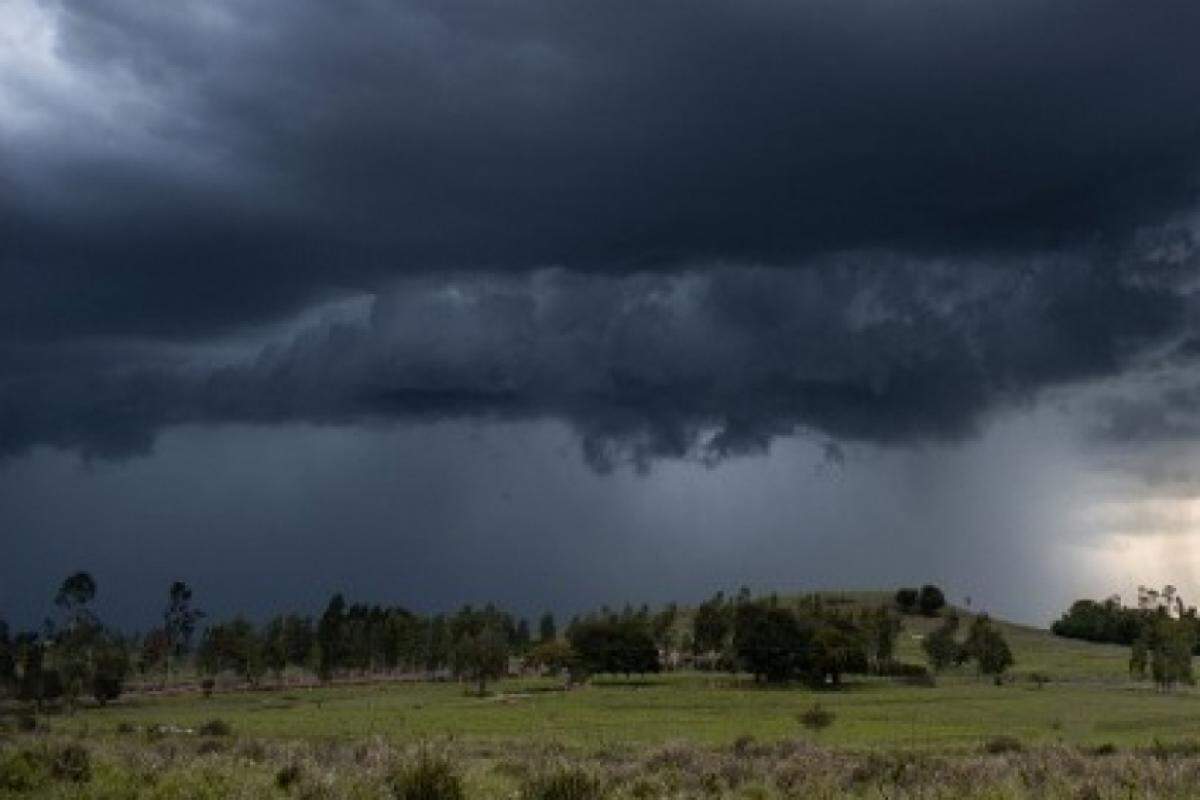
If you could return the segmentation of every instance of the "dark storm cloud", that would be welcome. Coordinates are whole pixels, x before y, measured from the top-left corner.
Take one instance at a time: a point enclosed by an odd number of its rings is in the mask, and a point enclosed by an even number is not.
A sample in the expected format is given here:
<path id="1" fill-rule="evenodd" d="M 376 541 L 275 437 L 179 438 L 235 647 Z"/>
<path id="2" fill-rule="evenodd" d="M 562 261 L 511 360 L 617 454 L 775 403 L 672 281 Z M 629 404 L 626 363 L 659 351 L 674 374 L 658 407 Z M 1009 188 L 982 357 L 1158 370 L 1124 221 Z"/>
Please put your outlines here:
<path id="1" fill-rule="evenodd" d="M 817 253 L 871 248 L 926 253 L 1032 252 L 1099 237 L 1111 240 L 1193 202 L 1200 150 L 1200 51 L 1194 45 L 1200 10 L 1194 3 L 992 1 L 901 3 L 867 0 L 618 3 L 399 1 L 148 4 L 134 0 L 44 4 L 55 19 L 55 55 L 80 84 L 55 95 L 32 79 L 5 84 L 16 108 L 43 121 L 1 139 L 5 166 L 0 191 L 0 313 L 6 336 L 30 340 L 100 334 L 191 336 L 274 318 L 334 289 L 375 290 L 400 275 L 453 269 L 518 270 L 550 266 L 622 273 L 677 268 L 708 260 L 790 264 Z"/>
<path id="2" fill-rule="evenodd" d="M 1188 280 L 1195 272 L 1194 209 L 1200 156 L 1200 5 L 1109 2 L 885 2 L 878 0 L 725 3 L 389 2 L 154 5 L 126 0 L 37 6 L 53 35 L 29 67 L 0 73 L 0 454 L 49 445 L 107 458 L 148 452 L 162 428 L 185 423 L 343 423 L 457 417 L 566 419 L 581 435 L 586 458 L 597 468 L 667 457 L 706 460 L 766 450 L 775 437 L 800 430 L 833 440 L 903 443 L 967 437 L 992 410 L 1030 401 L 1045 387 L 1121 375 L 1165 347 L 1185 358 L 1198 334 Z M 368 319 L 301 326 L 262 347 L 262 328 L 347 293 L 376 298 Z"/>
<path id="3" fill-rule="evenodd" d="M 198 421 L 358 423 L 471 416 L 498 419 L 563 418 L 580 433 L 587 461 L 602 470 L 627 462 L 643 468 L 658 458 L 692 458 L 711 463 L 733 455 L 764 452 L 775 437 L 799 431 L 840 439 L 888 444 L 957 439 L 972 433 L 989 410 L 1029 401 L 1045 386 L 1118 374 L 1147 348 L 1183 334 L 1186 300 L 1174 291 L 1082 259 L 1054 259 L 1019 270 L 1007 265 L 942 265 L 877 258 L 847 259 L 799 270 L 739 267 L 617 277 L 542 270 L 528 275 L 413 279 L 377 297 L 366 319 L 318 324 L 241 360 L 217 366 L 190 361 L 127 359 L 80 369 L 27 369 L 0 383 L 0 441 L 11 454 L 43 442 L 104 457 L 146 452 L 161 427 Z"/>

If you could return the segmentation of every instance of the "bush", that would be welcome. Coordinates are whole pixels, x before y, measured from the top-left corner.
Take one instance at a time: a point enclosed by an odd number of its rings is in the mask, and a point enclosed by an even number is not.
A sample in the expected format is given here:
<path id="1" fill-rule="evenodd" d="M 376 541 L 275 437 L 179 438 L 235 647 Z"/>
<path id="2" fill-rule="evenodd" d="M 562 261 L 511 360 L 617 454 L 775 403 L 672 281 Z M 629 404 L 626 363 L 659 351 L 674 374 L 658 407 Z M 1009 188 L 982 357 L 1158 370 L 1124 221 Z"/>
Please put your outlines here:
<path id="1" fill-rule="evenodd" d="M 819 704 L 815 704 L 798 715 L 798 719 L 804 727 L 814 732 L 818 733 L 833 724 L 835 717 L 834 713 L 824 708 Z"/>
<path id="2" fill-rule="evenodd" d="M 1118 747 L 1114 744 L 1110 742 L 1083 748 L 1083 752 L 1088 755 L 1096 757 L 1101 757 L 1113 755 L 1119 752 Z"/>
<path id="3" fill-rule="evenodd" d="M 945 596 L 941 589 L 931 584 L 927 584 L 921 588 L 918 598 L 917 603 L 922 614 L 929 616 L 935 616 L 946 604 Z"/>
<path id="4" fill-rule="evenodd" d="M 397 800 L 463 800 L 464 794 L 461 778 L 453 763 L 446 756 L 437 756 L 423 751 L 415 760 L 394 770 L 388 780 L 392 795 Z"/>
<path id="5" fill-rule="evenodd" d="M 0 753 L 0 793 L 19 793 L 36 791 L 48 784 L 49 778 L 45 763 L 33 753 L 27 750 Z"/>
<path id="6" fill-rule="evenodd" d="M 1200 754 L 1200 740 L 1192 739 L 1186 739 L 1167 742 L 1156 738 L 1150 747 L 1139 750 L 1159 760 L 1167 760 L 1173 757 L 1186 758 L 1195 757 Z"/>
<path id="7" fill-rule="evenodd" d="M 196 751 L 198 755 L 209 755 L 225 753 L 229 749 L 229 745 L 225 742 L 214 739 L 207 739 L 200 743 Z"/>
<path id="8" fill-rule="evenodd" d="M 525 800 L 599 800 L 605 796 L 606 792 L 602 781 L 582 767 L 564 765 L 540 772 L 526 779 L 521 790 L 521 797 Z"/>
<path id="9" fill-rule="evenodd" d="M 56 670 L 44 670 L 42 674 L 41 689 L 41 700 L 54 701 L 62 698 L 64 691 L 64 683 L 60 672 Z M 21 698 L 24 699 L 38 699 L 36 698 Z"/>
<path id="10" fill-rule="evenodd" d="M 919 593 L 917 589 L 913 588 L 902 588 L 896 592 L 895 601 L 898 608 L 905 613 L 912 613 L 916 607 Z"/>
<path id="11" fill-rule="evenodd" d="M 746 758 L 752 756 L 757 748 L 755 737 L 749 734 L 741 734 L 733 742 L 732 749 L 735 755 L 740 758 Z"/>
<path id="12" fill-rule="evenodd" d="M 1024 748 L 1020 740 L 1015 737 L 1008 735 L 1001 735 L 990 738 L 984 745 L 984 751 L 989 754 L 996 755 L 1021 752 Z"/>
<path id="13" fill-rule="evenodd" d="M 72 743 L 63 746 L 53 753 L 50 765 L 50 771 L 53 777 L 57 780 L 75 783 L 85 783 L 91 780 L 92 776 L 90 754 L 86 748 L 81 745 Z"/>
<path id="14" fill-rule="evenodd" d="M 232 726 L 224 720 L 218 719 L 214 719 L 205 723 L 198 728 L 198 734 L 206 736 L 228 736 L 232 734 Z"/>
<path id="15" fill-rule="evenodd" d="M 123 678 L 114 675 L 104 674 L 98 674 L 93 678 L 92 687 L 93 696 L 100 706 L 104 706 L 108 703 L 119 698 L 123 691 Z"/>
<path id="16" fill-rule="evenodd" d="M 278 788 L 285 791 L 289 790 L 293 786 L 299 783 L 304 774 L 299 764 L 292 763 L 281 767 L 277 772 L 275 778 L 275 783 Z"/>

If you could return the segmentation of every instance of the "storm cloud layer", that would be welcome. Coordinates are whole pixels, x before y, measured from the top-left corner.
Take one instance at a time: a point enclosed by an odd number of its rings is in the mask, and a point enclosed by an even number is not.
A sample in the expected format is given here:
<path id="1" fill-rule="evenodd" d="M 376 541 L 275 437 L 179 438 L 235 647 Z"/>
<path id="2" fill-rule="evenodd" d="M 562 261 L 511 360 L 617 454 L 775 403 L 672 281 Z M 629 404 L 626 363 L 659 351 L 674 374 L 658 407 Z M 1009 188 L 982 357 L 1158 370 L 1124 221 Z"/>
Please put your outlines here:
<path id="1" fill-rule="evenodd" d="M 579 432 L 588 462 L 602 471 L 627 461 L 642 469 L 656 458 L 695 458 L 711 464 L 727 456 L 765 452 L 774 437 L 805 430 L 828 438 L 886 444 L 957 439 L 972 434 L 988 411 L 1032 401 L 1043 387 L 1117 375 L 1188 331 L 1186 298 L 1170 284 L 1141 273 L 1134 277 L 1086 262 L 1053 260 L 1027 269 L 888 263 L 865 267 L 852 261 L 793 271 L 746 267 L 615 277 L 543 271 L 520 277 L 473 276 L 411 280 L 360 305 L 279 335 L 278 341 L 218 354 L 148 358 L 134 353 L 94 367 L 85 352 L 78 363 L 58 362 L 4 380 L 0 433 L 10 454 L 43 442 L 105 457 L 147 452 L 160 428 L 173 424 L 213 422 L 357 424 L 393 418 L 416 420 L 466 416 L 500 419 L 564 418 Z"/>
<path id="2" fill-rule="evenodd" d="M 1056 2 L 896 3 L 874 0 L 734 3 L 390 2 L 155 5 L 125 0 L 72 3 L 16 1 L 5 7 L 7 55 L 0 56 L 0 451 L 10 456 L 44 444 L 102 457 L 147 453 L 163 428 L 186 423 L 370 422 L 451 417 L 567 420 L 593 467 L 763 452 L 775 436 L 804 431 L 825 439 L 895 444 L 968 437 L 991 411 L 1033 401 L 1043 389 L 1099 379 L 1120 379 L 1171 358 L 1188 365 L 1194 357 L 1195 210 L 1200 162 L 1200 8 L 1191 3 Z M 1101 429 L 1112 441 L 1148 428 L 1161 402 L 1190 403 L 1190 394 L 1149 389 L 1133 403 L 1113 400 Z M 321 320 L 324 304 L 357 299 L 357 313 Z"/>

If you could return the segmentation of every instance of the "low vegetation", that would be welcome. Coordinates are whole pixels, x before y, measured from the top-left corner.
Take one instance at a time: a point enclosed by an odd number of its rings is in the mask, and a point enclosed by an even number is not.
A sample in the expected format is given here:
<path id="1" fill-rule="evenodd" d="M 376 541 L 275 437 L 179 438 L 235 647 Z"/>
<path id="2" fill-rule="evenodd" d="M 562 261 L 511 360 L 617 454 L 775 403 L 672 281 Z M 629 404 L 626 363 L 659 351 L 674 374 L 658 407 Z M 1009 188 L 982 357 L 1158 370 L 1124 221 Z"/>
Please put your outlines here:
<path id="1" fill-rule="evenodd" d="M 161 800 L 181 798 L 396 798 L 400 800 L 480 800 L 502 797 L 523 800 L 652 800 L 656 798 L 764 799 L 813 798 L 1039 798 L 1043 800 L 1140 797 L 1191 798 L 1200 770 L 1200 744 L 1192 741 L 1139 749 L 1055 747 L 1029 747 L 1012 738 L 996 737 L 972 752 L 941 754 L 916 751 L 844 751 L 797 739 L 768 743 L 747 739 L 719 748 L 674 741 L 648 750 L 617 746 L 583 753 L 557 747 L 514 744 L 501 749 L 446 742 L 403 745 L 376 738 L 350 742 L 264 742 L 240 739 L 219 750 L 179 738 L 152 742 L 122 740 L 82 743 L 50 737 L 38 741 L 0 744 L 0 797 L 52 797 L 82 800 L 133 797 Z"/>

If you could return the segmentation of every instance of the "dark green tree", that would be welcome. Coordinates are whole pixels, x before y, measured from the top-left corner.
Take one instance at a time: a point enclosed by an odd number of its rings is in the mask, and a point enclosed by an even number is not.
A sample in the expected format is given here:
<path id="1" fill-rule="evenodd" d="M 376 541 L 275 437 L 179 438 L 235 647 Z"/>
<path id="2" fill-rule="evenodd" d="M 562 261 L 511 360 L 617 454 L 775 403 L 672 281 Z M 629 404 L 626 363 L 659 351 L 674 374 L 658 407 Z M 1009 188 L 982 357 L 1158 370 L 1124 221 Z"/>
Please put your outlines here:
<path id="1" fill-rule="evenodd" d="M 921 613 L 927 616 L 935 616 L 946 604 L 945 596 L 941 589 L 934 585 L 928 584 L 922 587 L 920 591 L 917 603 Z"/>
<path id="2" fill-rule="evenodd" d="M 0 693 L 15 693 L 16 683 L 16 660 L 15 645 L 10 636 L 9 626 L 4 620 L 0 618 Z"/>
<path id="3" fill-rule="evenodd" d="M 738 605 L 735 614 L 733 649 L 742 668 L 753 675 L 756 681 L 776 683 L 789 681 L 802 674 L 809 675 L 813 664 L 810 659 L 813 631 L 800 623 L 798 616 L 792 610 L 760 602 L 745 602 Z"/>
<path id="4" fill-rule="evenodd" d="M 68 617 L 67 624 L 71 624 L 81 615 L 90 615 L 88 607 L 97 594 L 97 584 L 89 572 L 81 571 L 68 576 L 62 583 L 55 597 L 55 603 Z"/>
<path id="5" fill-rule="evenodd" d="M 551 676 L 566 674 L 567 678 L 567 688 L 569 688 L 581 674 L 580 661 L 578 656 L 568 643 L 556 639 L 540 642 L 534 646 L 525 659 L 525 666 L 537 670 L 543 670 Z"/>
<path id="6" fill-rule="evenodd" d="M 902 613 L 909 614 L 914 613 L 916 609 L 919 595 L 919 591 L 914 588 L 902 588 L 896 592 L 895 599 L 896 604 Z"/>
<path id="7" fill-rule="evenodd" d="M 94 654 L 94 667 L 91 677 L 91 693 L 98 704 L 103 707 L 109 702 L 118 698 L 123 692 L 124 684 L 130 670 L 129 646 L 117 635 L 107 634 L 97 644 Z"/>
<path id="8" fill-rule="evenodd" d="M 676 649 L 676 624 L 679 616 L 677 604 L 670 603 L 652 617 L 652 632 L 655 643 L 661 651 L 668 652 Z"/>
<path id="9" fill-rule="evenodd" d="M 14 648 L 18 683 L 17 693 L 19 699 L 34 703 L 36 708 L 40 710 L 45 700 L 52 699 L 61 692 L 61 683 L 56 672 L 52 681 L 48 681 L 45 660 L 46 643 L 34 632 L 27 631 L 17 634 L 14 640 Z M 54 691 L 47 683 L 57 683 L 58 692 Z"/>
<path id="10" fill-rule="evenodd" d="M 555 641 L 558 637 L 557 627 L 554 615 L 550 612 L 545 612 L 541 617 L 539 621 L 539 640 L 543 642 Z"/>
<path id="11" fill-rule="evenodd" d="M 162 661 L 164 672 L 164 683 L 169 682 L 172 659 L 181 659 L 190 651 L 193 637 L 198 624 L 205 616 L 204 612 L 192 606 L 193 591 L 185 582 L 177 580 L 172 583 L 168 590 L 168 601 L 163 613 L 163 625 L 162 630 L 165 637 L 166 653 Z"/>
<path id="12" fill-rule="evenodd" d="M 509 641 L 505 629 L 492 624 L 487 624 L 481 628 L 466 628 L 455 641 L 453 649 L 453 667 L 456 675 L 476 683 L 479 696 L 485 696 L 487 681 L 500 679 L 508 673 Z"/>
<path id="13" fill-rule="evenodd" d="M 802 658 L 800 666 L 807 669 L 811 682 L 819 685 L 830 684 L 835 688 L 841 686 L 843 675 L 850 673 L 865 674 L 868 670 L 867 641 L 863 631 L 846 618 L 835 616 L 829 616 L 815 621 L 808 658 Z"/>
<path id="14" fill-rule="evenodd" d="M 448 621 L 444 615 L 438 614 L 429 621 L 428 627 L 425 666 L 428 671 L 434 671 L 446 667 L 450 662 L 453 643 L 451 639 Z"/>
<path id="15" fill-rule="evenodd" d="M 1133 645 L 1130 664 L 1131 673 L 1143 678 L 1148 670 L 1156 685 L 1162 691 L 1169 691 L 1176 683 L 1193 684 L 1192 658 L 1196 645 L 1196 628 L 1191 619 L 1173 619 L 1163 611 L 1158 611 L 1151 616 L 1143 626 L 1141 634 Z"/>
<path id="16" fill-rule="evenodd" d="M 529 623 L 527 619 L 521 618 L 517 625 L 513 644 L 513 649 L 519 653 L 527 652 L 531 643 L 532 637 Z"/>
<path id="17" fill-rule="evenodd" d="M 949 615 L 937 629 L 925 636 L 921 646 L 924 651 L 931 670 L 936 673 L 942 672 L 957 661 L 960 650 L 960 646 L 956 640 L 956 636 L 960 621 L 956 615 Z"/>
<path id="18" fill-rule="evenodd" d="M 975 661 L 979 673 L 999 678 L 1004 672 L 1014 664 L 1014 658 L 1008 645 L 1000 631 L 990 620 L 987 615 L 983 614 L 975 618 L 968 633 L 963 649 L 967 656 Z"/>
<path id="19" fill-rule="evenodd" d="M 567 638 L 578 657 L 580 668 L 587 674 L 641 674 L 658 672 L 660 668 L 657 648 L 654 643 L 648 620 L 640 615 L 632 615 L 625 617 L 610 615 L 606 617 L 594 617 L 576 622 L 567 632 Z"/>
<path id="20" fill-rule="evenodd" d="M 170 653 L 170 645 L 165 631 L 159 627 L 150 631 L 142 638 L 138 661 L 138 671 L 144 675 L 154 671 L 162 671 L 165 675 L 166 663 Z"/>
<path id="21" fill-rule="evenodd" d="M 897 638 L 903 627 L 902 621 L 886 607 L 881 606 L 873 611 L 865 611 L 860 615 L 859 626 L 862 632 L 869 664 L 876 672 L 880 672 L 893 663 Z"/>
<path id="22" fill-rule="evenodd" d="M 60 612 L 62 623 L 53 636 L 52 663 L 61 681 L 64 696 L 69 708 L 74 708 L 79 698 L 91 685 L 95 669 L 95 654 L 101 634 L 101 626 L 90 606 L 97 593 L 97 584 L 89 573 L 81 571 L 73 574 L 64 580 L 57 592 L 54 601 Z"/>
<path id="23" fill-rule="evenodd" d="M 343 595 L 339 593 L 332 597 L 318 624 L 317 633 L 317 640 L 320 651 L 317 670 L 319 678 L 324 682 L 329 682 L 345 662 L 348 648 L 344 639 L 346 623 L 346 604 Z"/>
<path id="24" fill-rule="evenodd" d="M 1152 612 L 1122 607 L 1119 602 L 1111 599 L 1101 602 L 1083 599 L 1074 602 L 1061 618 L 1051 625 L 1051 631 L 1058 636 L 1096 642 L 1132 645 L 1141 635 L 1142 627 Z"/>
<path id="25" fill-rule="evenodd" d="M 723 594 L 719 591 L 714 597 L 700 605 L 693 616 L 693 646 L 696 653 L 720 652 L 724 649 L 727 639 L 732 631 L 732 621 L 730 611 Z"/>
<path id="26" fill-rule="evenodd" d="M 252 685 L 256 685 L 266 670 L 266 664 L 262 642 L 251 622 L 239 616 L 228 622 L 209 626 L 204 633 L 197 654 L 197 664 L 206 675 L 214 676 L 226 671 L 233 672 Z"/>
<path id="27" fill-rule="evenodd" d="M 288 664 L 298 667 L 315 667 L 314 654 L 316 647 L 316 638 L 312 617 L 302 617 L 296 614 L 288 614 L 283 621 L 283 641 Z"/>
<path id="28" fill-rule="evenodd" d="M 277 683 L 282 683 L 283 677 L 289 662 L 285 618 L 281 616 L 276 616 L 267 623 L 262 632 L 262 648 L 264 665 L 274 676 Z"/>

